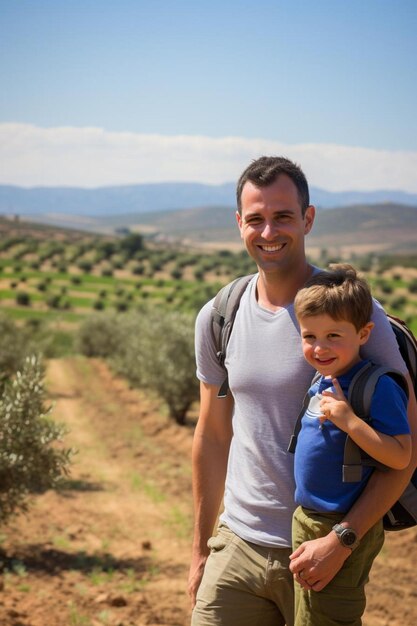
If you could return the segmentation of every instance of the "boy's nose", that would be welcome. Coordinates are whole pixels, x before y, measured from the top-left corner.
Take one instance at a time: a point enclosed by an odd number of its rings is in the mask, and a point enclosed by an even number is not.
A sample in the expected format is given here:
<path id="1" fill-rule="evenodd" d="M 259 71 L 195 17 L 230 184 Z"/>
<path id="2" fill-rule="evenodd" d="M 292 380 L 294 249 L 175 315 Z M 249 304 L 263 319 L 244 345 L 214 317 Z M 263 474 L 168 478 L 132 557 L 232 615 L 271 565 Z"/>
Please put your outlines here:
<path id="1" fill-rule="evenodd" d="M 314 349 L 316 353 L 320 353 L 324 352 L 328 350 L 328 346 L 327 343 L 323 342 L 316 342 Z"/>

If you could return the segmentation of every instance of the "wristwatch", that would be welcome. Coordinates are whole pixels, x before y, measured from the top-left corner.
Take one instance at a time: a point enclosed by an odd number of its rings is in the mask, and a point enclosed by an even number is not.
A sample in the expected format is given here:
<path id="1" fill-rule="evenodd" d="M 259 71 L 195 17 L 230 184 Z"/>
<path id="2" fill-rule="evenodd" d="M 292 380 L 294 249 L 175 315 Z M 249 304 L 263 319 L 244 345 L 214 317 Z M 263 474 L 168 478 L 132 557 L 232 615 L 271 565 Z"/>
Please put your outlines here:
<path id="1" fill-rule="evenodd" d="M 352 551 L 359 546 L 360 541 L 357 534 L 355 530 L 349 527 L 345 527 L 340 524 L 335 524 L 331 530 L 334 530 L 340 542 L 343 546 L 348 548 Z"/>

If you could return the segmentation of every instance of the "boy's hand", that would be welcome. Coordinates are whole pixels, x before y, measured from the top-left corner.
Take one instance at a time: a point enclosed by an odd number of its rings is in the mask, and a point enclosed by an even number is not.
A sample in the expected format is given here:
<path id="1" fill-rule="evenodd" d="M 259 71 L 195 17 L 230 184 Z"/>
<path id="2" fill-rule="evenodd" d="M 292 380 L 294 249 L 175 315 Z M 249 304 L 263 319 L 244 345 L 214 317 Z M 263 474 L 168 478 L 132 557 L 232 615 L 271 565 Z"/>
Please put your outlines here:
<path id="1" fill-rule="evenodd" d="M 345 432 L 348 432 L 353 420 L 358 419 L 344 395 L 339 383 L 336 378 L 331 381 L 336 392 L 324 391 L 322 393 L 322 399 L 320 402 L 320 409 L 322 410 L 322 414 L 319 419 L 321 424 L 327 420 L 331 421 L 339 428 Z"/>

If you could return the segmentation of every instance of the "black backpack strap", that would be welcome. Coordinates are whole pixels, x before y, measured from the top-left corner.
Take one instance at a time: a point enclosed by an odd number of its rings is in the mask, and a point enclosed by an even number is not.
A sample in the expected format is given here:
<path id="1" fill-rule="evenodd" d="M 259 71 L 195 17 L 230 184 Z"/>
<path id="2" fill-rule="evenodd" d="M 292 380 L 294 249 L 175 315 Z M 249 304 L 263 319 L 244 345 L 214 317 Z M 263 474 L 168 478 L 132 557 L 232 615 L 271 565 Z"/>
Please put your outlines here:
<path id="1" fill-rule="evenodd" d="M 372 398 L 379 378 L 384 375 L 389 375 L 399 384 L 408 396 L 408 387 L 405 378 L 399 371 L 395 370 L 368 362 L 355 374 L 349 386 L 348 395 L 348 401 L 356 415 L 366 421 L 370 421 L 370 411 Z M 362 478 L 362 470 L 363 466 L 371 466 L 385 471 L 387 467 L 363 453 L 359 447 L 347 435 L 344 451 L 344 457 L 342 474 L 343 476 L 343 482 L 359 482 Z"/>
<path id="2" fill-rule="evenodd" d="M 306 393 L 303 402 L 302 407 L 298 415 L 290 441 L 288 446 L 287 451 L 293 454 L 295 453 L 298 437 L 301 427 L 302 418 L 309 404 L 311 398 L 308 393 Z M 312 386 L 320 377 L 320 373 L 316 372 L 314 376 L 310 386 Z"/>
<path id="3" fill-rule="evenodd" d="M 225 366 L 226 349 L 233 326 L 236 314 L 239 307 L 241 298 L 249 283 L 255 275 L 253 274 L 238 278 L 223 287 L 217 294 L 214 300 L 211 315 L 211 322 L 212 334 L 217 358 L 220 364 L 226 370 L 226 376 L 218 392 L 218 397 L 226 397 L 229 388 L 227 372 Z"/>
<path id="4" fill-rule="evenodd" d="M 405 322 L 400 318 L 387 314 L 388 319 L 395 334 L 401 355 L 404 360 L 413 383 L 415 392 L 417 397 L 417 341 L 412 332 Z"/>

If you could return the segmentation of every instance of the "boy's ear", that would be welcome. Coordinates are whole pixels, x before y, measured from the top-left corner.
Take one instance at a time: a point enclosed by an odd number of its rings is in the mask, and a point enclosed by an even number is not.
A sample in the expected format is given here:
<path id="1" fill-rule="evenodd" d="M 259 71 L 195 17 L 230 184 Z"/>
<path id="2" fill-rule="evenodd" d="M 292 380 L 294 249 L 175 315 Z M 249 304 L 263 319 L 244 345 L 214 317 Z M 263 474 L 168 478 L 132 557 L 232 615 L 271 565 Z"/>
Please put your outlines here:
<path id="1" fill-rule="evenodd" d="M 372 330 L 374 326 L 374 322 L 368 322 L 364 327 L 360 329 L 359 333 L 360 339 L 360 345 L 361 345 L 365 344 L 368 340 L 370 336 Z"/>

